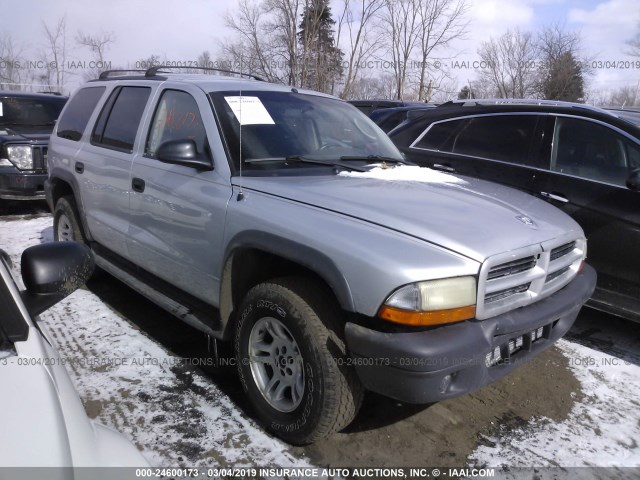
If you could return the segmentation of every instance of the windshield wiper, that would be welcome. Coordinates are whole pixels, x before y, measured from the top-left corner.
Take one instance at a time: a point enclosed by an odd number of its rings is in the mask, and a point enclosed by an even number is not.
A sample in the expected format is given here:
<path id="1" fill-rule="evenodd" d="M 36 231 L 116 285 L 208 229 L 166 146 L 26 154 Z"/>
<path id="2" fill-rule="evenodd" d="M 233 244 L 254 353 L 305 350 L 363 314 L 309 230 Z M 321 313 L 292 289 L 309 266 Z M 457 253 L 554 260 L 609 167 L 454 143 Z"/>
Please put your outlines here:
<path id="1" fill-rule="evenodd" d="M 406 160 L 391 157 L 387 157 L 378 155 L 364 155 L 360 156 L 341 156 L 340 159 L 342 161 L 371 161 L 392 163 L 396 163 L 406 165 L 415 165 L 414 163 Z"/>
<path id="2" fill-rule="evenodd" d="M 281 157 L 275 157 L 255 158 L 245 159 L 244 162 L 250 164 L 254 163 L 285 162 L 298 162 L 307 163 L 340 167 L 348 170 L 352 170 L 361 172 L 365 172 L 369 170 L 368 168 L 356 166 L 351 164 L 344 163 L 340 161 L 308 157 L 299 155 L 293 155 L 295 156 Z"/>

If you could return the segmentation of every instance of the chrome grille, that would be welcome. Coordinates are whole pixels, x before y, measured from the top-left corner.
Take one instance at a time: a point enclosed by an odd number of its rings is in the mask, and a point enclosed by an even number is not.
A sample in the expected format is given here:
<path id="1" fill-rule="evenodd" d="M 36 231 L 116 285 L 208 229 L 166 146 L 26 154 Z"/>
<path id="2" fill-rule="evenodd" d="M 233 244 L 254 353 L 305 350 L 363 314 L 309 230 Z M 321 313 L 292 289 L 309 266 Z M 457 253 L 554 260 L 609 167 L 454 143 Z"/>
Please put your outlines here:
<path id="1" fill-rule="evenodd" d="M 522 285 L 485 295 L 485 304 L 500 300 L 508 297 L 515 294 L 520 293 L 526 292 L 530 287 L 530 282 Z"/>
<path id="2" fill-rule="evenodd" d="M 530 256 L 525 258 L 516 260 L 495 266 L 490 269 L 487 277 L 489 280 L 519 273 L 530 269 L 534 267 L 537 260 L 536 256 Z"/>
<path id="3" fill-rule="evenodd" d="M 559 290 L 572 280 L 577 273 L 584 256 L 586 242 L 584 238 L 577 239 L 566 236 L 558 239 L 528 246 L 520 249 L 490 257 L 483 263 L 478 280 L 478 292 L 476 310 L 476 318 L 481 320 L 495 316 L 535 302 Z"/>
<path id="4" fill-rule="evenodd" d="M 550 282 L 559 277 L 568 271 L 570 267 L 567 267 L 569 266 L 561 268 L 561 269 L 547 275 L 545 282 L 546 283 Z"/>
<path id="5" fill-rule="evenodd" d="M 553 261 L 571 252 L 575 247 L 575 241 L 568 243 L 559 247 L 554 248 L 551 252 L 550 258 L 552 262 Z"/>

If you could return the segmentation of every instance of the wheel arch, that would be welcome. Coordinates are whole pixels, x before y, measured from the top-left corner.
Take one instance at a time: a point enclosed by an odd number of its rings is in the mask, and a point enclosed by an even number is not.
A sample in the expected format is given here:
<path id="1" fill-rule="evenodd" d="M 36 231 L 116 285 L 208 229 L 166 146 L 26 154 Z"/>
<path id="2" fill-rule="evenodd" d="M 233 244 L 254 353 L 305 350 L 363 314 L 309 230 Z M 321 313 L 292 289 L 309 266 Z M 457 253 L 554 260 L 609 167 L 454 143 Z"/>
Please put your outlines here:
<path id="1" fill-rule="evenodd" d="M 57 202 L 62 196 L 72 196 L 80 218 L 79 219 L 83 232 L 87 240 L 92 240 L 87 224 L 81 197 L 78 193 L 80 189 L 76 178 L 68 172 L 64 171 L 57 171 L 49 177 L 46 188 L 47 198 L 50 199 L 50 207 L 53 213 Z"/>
<path id="2" fill-rule="evenodd" d="M 296 275 L 314 278 L 326 285 L 341 309 L 351 312 L 356 311 L 351 291 L 346 279 L 333 260 L 323 253 L 310 247 L 276 235 L 257 231 L 246 231 L 233 238 L 226 250 L 221 282 L 220 301 L 220 311 L 224 338 L 230 338 L 233 332 L 234 314 L 246 293 L 254 286 L 267 280 L 284 276 Z"/>

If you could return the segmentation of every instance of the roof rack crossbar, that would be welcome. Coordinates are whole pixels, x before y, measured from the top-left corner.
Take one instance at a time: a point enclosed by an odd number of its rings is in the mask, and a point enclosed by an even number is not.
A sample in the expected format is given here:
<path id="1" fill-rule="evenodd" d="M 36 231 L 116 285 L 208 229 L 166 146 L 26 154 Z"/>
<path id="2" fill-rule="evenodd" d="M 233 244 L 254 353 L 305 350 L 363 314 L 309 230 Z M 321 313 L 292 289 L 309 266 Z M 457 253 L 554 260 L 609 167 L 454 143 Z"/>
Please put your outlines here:
<path id="1" fill-rule="evenodd" d="M 254 79 L 258 81 L 265 81 L 264 79 L 258 76 L 251 74 L 230 70 L 216 68 L 204 67 L 189 67 L 179 66 L 157 65 L 159 66 L 154 66 L 145 71 L 145 77 L 153 77 L 160 73 L 165 73 L 160 71 L 162 70 L 179 68 L 182 69 L 193 69 L 209 71 L 213 71 L 234 74 L 249 77 Z"/>
<path id="2" fill-rule="evenodd" d="M 114 70 L 107 70 L 100 73 L 99 78 L 101 80 L 110 78 L 111 74 L 119 73 L 134 72 L 146 72 L 146 70 L 134 69 L 118 69 Z"/>

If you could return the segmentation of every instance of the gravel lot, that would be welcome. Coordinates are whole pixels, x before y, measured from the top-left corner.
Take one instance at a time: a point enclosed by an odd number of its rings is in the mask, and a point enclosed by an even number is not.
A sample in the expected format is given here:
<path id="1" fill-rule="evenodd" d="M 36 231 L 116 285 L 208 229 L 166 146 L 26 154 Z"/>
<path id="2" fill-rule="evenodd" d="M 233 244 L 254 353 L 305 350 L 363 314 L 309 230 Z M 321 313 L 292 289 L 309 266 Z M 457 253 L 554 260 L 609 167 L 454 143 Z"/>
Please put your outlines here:
<path id="1" fill-rule="evenodd" d="M 488 467 L 640 467 L 640 326 L 585 308 L 568 336 L 553 348 L 495 384 L 470 395 L 428 406 L 406 405 L 369 393 L 358 417 L 347 430 L 307 448 L 293 448 L 269 436 L 252 420 L 232 367 L 215 367 L 203 335 L 178 321 L 111 277 L 97 278 L 43 315 L 42 322 L 67 364 L 89 415 L 127 435 L 154 466 L 299 467 L 313 465 L 324 467 L 399 466 Z M 21 250 L 33 244 L 52 241 L 52 220 L 43 204 L 6 205 L 0 221 L 0 246 L 12 256 L 17 274 Z M 605 478 L 636 478 L 640 470 L 606 470 Z"/>

